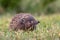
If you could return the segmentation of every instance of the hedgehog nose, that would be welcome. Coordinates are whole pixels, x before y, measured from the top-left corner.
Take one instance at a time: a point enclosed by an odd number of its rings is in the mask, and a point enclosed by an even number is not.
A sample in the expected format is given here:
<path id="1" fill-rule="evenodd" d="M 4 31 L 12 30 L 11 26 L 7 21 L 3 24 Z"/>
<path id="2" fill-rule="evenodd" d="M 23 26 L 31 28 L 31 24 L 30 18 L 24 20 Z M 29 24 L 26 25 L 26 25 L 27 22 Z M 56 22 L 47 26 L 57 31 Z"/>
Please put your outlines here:
<path id="1" fill-rule="evenodd" d="M 40 21 L 37 22 L 40 23 Z"/>

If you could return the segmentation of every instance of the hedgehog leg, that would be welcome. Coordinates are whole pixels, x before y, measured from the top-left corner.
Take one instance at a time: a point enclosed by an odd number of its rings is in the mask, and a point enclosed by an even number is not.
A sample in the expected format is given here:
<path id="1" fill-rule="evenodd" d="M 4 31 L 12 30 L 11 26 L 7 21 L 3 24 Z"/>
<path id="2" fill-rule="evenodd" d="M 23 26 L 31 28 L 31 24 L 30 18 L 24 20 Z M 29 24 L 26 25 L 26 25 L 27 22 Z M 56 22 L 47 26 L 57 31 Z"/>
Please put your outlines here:
<path id="1" fill-rule="evenodd" d="M 36 26 L 32 26 L 31 31 L 36 30 Z"/>

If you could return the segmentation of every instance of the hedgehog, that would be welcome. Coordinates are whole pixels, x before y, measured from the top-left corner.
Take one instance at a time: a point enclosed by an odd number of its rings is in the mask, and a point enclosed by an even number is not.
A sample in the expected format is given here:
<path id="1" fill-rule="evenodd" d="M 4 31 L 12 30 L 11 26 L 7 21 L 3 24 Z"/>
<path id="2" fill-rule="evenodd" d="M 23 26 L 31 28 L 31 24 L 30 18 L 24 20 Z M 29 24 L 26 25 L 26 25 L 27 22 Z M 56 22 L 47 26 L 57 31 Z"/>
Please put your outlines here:
<path id="1" fill-rule="evenodd" d="M 12 30 L 16 31 L 21 30 L 28 31 L 26 30 L 32 31 L 36 29 L 36 25 L 39 23 L 41 23 L 35 19 L 31 14 L 27 13 L 18 13 L 20 14 L 16 14 L 12 19 L 9 26 L 9 29 Z"/>

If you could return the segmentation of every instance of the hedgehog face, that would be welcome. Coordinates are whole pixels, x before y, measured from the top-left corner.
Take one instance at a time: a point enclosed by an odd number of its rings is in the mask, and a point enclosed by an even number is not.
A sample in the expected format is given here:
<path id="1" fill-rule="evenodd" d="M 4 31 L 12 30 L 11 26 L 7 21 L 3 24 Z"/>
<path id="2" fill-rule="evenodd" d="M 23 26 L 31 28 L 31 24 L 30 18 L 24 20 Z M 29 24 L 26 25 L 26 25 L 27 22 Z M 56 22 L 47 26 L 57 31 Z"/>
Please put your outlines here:
<path id="1" fill-rule="evenodd" d="M 35 20 L 30 22 L 34 25 L 36 25 L 41 22 Z"/>
<path id="2" fill-rule="evenodd" d="M 30 24 L 31 29 L 30 30 L 32 31 L 36 29 L 36 25 L 40 22 L 38 21 L 34 20 L 36 21 L 31 21 Z"/>
<path id="3" fill-rule="evenodd" d="M 36 29 L 36 25 L 40 22 L 39 21 L 33 20 L 29 20 L 23 19 L 22 22 L 25 26 L 25 30 L 26 29 L 32 28 L 29 30 L 33 30 Z"/>

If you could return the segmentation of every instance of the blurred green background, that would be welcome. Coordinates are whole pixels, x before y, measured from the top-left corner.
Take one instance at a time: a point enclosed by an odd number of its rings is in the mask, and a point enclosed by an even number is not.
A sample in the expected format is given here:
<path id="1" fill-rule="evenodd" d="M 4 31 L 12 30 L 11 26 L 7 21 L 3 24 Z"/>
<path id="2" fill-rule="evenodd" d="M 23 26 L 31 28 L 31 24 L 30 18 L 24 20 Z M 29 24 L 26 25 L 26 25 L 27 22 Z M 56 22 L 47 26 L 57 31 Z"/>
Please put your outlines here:
<path id="1" fill-rule="evenodd" d="M 41 13 L 47 14 L 51 14 L 56 12 L 60 12 L 60 0 L 0 0 L 0 13 L 7 12 L 12 12 L 16 13 L 25 12 L 32 13 L 43 14 Z"/>
<path id="2" fill-rule="evenodd" d="M 0 0 L 0 40 L 60 40 L 60 0 Z M 32 31 L 27 32 L 21 31 L 22 30 L 15 32 L 16 31 L 11 31 L 10 33 L 9 29 L 9 25 L 12 18 L 15 14 L 19 14 L 17 13 L 29 13 L 33 14 L 33 16 L 37 19 L 35 20 L 39 20 L 41 22 L 35 27 L 37 27 L 36 30 L 35 30 L 31 32 Z"/>

